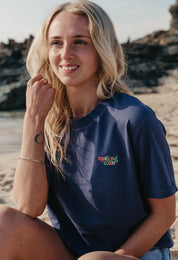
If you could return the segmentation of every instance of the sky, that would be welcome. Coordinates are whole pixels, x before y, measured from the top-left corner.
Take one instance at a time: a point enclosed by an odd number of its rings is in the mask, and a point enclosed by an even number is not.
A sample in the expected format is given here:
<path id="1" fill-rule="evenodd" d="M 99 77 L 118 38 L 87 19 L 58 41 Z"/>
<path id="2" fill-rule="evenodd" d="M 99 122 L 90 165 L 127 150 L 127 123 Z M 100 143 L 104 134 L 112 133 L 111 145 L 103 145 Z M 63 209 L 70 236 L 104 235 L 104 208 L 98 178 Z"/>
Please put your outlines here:
<path id="1" fill-rule="evenodd" d="M 130 40 L 134 40 L 144 36 L 157 30 L 168 30 L 170 26 L 171 15 L 169 12 L 169 7 L 177 2 L 175 0 L 92 0 L 102 7 L 110 16 L 114 24 L 118 38 L 121 43 L 126 42 L 130 37 Z M 0 42 L 7 42 L 9 38 L 21 42 L 31 34 L 35 36 L 45 18 L 60 4 L 66 2 L 66 0 L 0 0 Z"/>

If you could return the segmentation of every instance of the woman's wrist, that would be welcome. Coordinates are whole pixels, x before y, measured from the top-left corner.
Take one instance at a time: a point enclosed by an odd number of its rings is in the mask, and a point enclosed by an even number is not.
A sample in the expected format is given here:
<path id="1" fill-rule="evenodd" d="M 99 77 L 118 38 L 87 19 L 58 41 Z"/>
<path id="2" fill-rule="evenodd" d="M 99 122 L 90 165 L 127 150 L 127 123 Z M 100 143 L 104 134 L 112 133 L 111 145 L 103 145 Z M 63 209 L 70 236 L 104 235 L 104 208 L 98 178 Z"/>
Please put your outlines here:
<path id="1" fill-rule="evenodd" d="M 42 115 L 38 114 L 31 113 L 30 111 L 26 111 L 25 114 L 24 119 L 24 123 L 27 123 L 27 125 L 29 121 L 31 128 L 33 125 L 33 129 L 38 129 L 41 131 L 39 132 L 44 132 L 44 129 L 45 119 Z"/>
<path id="2" fill-rule="evenodd" d="M 44 144 L 45 140 L 44 135 L 44 119 L 37 115 L 34 116 L 27 112 L 26 111 L 24 118 L 23 132 L 22 145 L 22 151 L 21 155 L 27 157 L 33 158 L 37 158 L 33 156 L 36 155 L 36 151 L 35 153 L 36 150 L 38 155 L 39 151 L 44 151 Z"/>

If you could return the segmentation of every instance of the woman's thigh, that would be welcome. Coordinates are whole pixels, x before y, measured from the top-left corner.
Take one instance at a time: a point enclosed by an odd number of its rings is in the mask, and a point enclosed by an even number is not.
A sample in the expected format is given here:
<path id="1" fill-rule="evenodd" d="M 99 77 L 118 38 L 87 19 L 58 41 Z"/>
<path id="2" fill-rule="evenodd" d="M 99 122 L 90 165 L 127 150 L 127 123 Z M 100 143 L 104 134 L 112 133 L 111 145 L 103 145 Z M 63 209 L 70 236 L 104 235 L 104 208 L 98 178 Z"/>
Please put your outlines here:
<path id="1" fill-rule="evenodd" d="M 74 260 L 74 258 L 67 249 L 57 233 L 51 226 L 45 223 L 38 219 L 33 219 L 18 211 L 14 209 L 5 207 L 0 207 L 0 246 L 1 256 L 4 260 L 7 259 L 12 259 L 35 260 L 70 260 Z"/>
<path id="2" fill-rule="evenodd" d="M 156 248 L 153 248 L 147 252 L 144 256 L 141 257 L 141 260 L 170 260 L 172 259 L 171 256 L 170 250 L 168 248 L 164 248 L 160 249 L 155 247 Z"/>

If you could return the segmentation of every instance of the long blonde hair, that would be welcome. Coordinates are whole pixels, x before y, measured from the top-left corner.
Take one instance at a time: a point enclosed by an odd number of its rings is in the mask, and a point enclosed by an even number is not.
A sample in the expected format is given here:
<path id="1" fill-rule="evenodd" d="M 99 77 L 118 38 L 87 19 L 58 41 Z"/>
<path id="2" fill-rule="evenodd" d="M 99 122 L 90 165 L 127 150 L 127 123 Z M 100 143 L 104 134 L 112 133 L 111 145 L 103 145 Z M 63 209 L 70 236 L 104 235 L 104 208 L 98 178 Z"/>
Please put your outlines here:
<path id="1" fill-rule="evenodd" d="M 53 105 L 46 118 L 45 123 L 45 150 L 50 157 L 53 165 L 60 171 L 60 163 L 63 159 L 67 159 L 66 152 L 70 136 L 70 127 L 69 120 L 71 116 L 71 109 L 68 101 L 65 87 L 59 79 L 55 75 L 51 68 L 48 57 L 48 32 L 51 24 L 57 15 L 63 11 L 67 11 L 76 14 L 86 16 L 89 24 L 88 26 L 91 38 L 96 49 L 100 57 L 99 82 L 97 89 L 97 96 L 101 99 L 107 99 L 112 97 L 116 91 L 128 93 L 128 88 L 122 83 L 120 79 L 125 73 L 125 63 L 122 48 L 118 42 L 112 22 L 106 12 L 96 4 L 87 0 L 74 0 L 74 1 L 63 4 L 58 7 L 54 11 L 44 22 L 38 34 L 35 38 L 28 53 L 26 65 L 29 72 L 32 77 L 40 73 L 47 79 L 56 90 L 56 96 Z M 60 161 L 59 162 L 57 154 L 59 154 Z"/>

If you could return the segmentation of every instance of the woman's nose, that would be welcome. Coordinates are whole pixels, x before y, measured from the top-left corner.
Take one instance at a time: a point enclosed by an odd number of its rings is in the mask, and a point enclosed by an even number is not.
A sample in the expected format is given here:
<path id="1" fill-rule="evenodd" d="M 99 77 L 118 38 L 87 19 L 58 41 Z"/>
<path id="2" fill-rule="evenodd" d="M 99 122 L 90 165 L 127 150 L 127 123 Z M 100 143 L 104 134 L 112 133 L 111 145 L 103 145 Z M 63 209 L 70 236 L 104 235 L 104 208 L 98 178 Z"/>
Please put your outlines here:
<path id="1" fill-rule="evenodd" d="M 61 50 L 61 58 L 67 60 L 68 59 L 72 59 L 74 56 L 74 51 L 71 45 L 65 44 L 64 44 L 63 48 Z"/>

